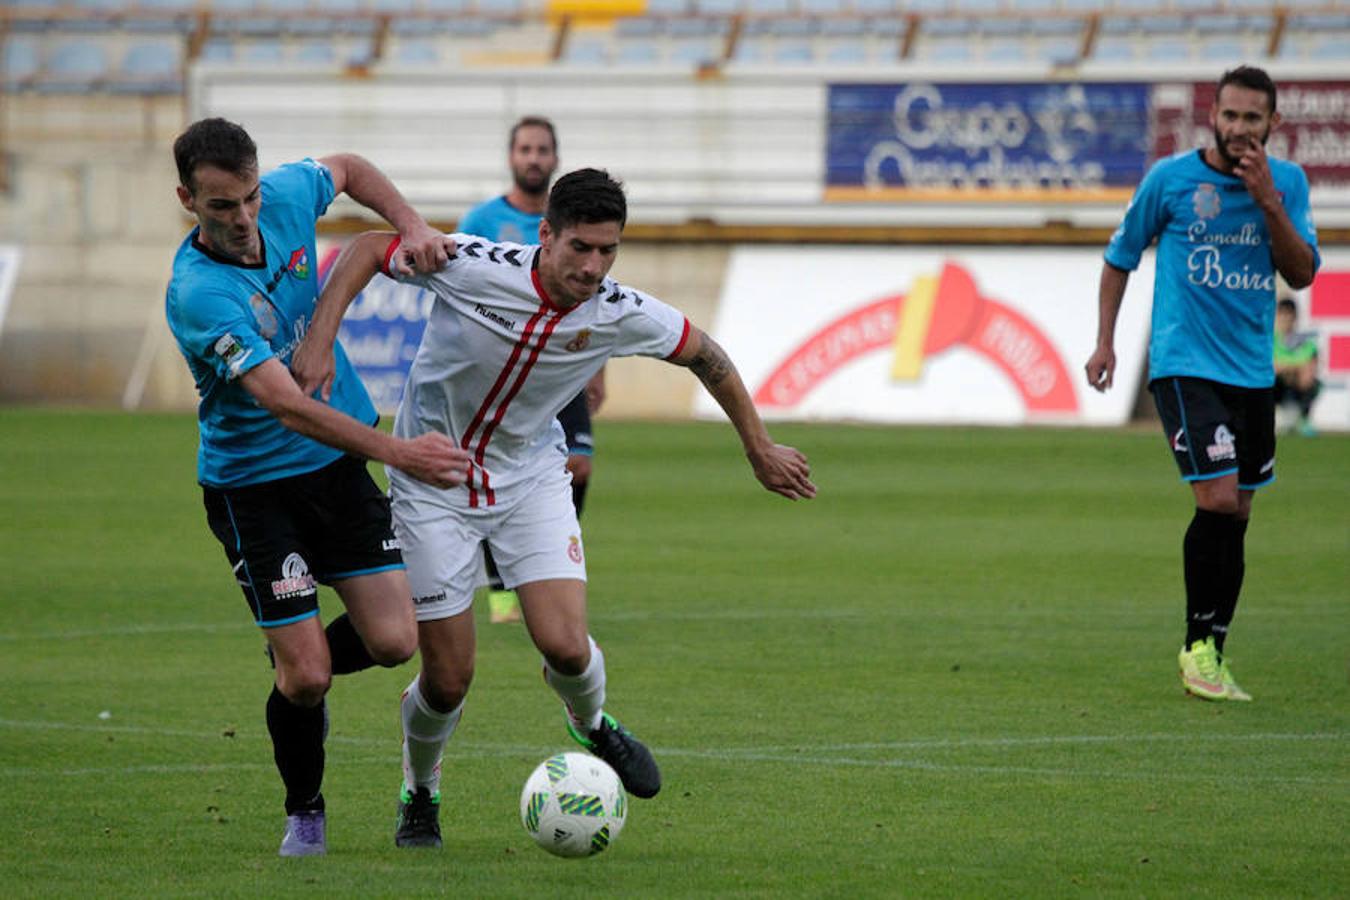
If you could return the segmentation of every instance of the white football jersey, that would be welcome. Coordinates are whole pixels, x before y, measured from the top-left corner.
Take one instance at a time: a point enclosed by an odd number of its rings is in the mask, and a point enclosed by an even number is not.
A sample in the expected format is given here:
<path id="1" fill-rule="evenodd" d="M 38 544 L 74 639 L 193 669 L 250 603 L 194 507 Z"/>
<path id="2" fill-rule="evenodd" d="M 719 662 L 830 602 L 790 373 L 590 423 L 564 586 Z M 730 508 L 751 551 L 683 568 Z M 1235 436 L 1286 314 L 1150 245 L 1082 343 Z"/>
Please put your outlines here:
<path id="1" fill-rule="evenodd" d="M 685 315 L 655 298 L 606 278 L 593 296 L 569 310 L 552 304 L 533 269 L 540 247 L 495 242 L 456 233 L 456 254 L 441 271 L 430 275 L 397 275 L 388 269 L 399 242 L 395 240 L 386 256 L 385 275 L 428 288 L 436 297 L 394 422 L 394 434 L 407 439 L 434 430 L 452 437 L 473 455 L 472 473 L 464 488 L 470 507 L 496 505 L 496 493 L 528 478 L 542 466 L 559 465 L 566 452 L 562 429 L 555 417 L 610 357 L 638 355 L 667 358 L 680 352 L 691 329 Z"/>

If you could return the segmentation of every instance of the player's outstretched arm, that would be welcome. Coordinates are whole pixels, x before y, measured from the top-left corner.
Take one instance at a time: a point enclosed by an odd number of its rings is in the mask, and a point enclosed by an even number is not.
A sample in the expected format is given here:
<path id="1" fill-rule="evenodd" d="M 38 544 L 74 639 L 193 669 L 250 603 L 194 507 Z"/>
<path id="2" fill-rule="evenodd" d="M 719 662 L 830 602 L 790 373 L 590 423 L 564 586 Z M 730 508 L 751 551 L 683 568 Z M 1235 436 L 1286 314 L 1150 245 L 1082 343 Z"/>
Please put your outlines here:
<path id="1" fill-rule="evenodd" d="M 318 160 L 330 170 L 336 192 L 345 192 L 355 201 L 377 213 L 397 229 L 413 268 L 417 273 L 428 274 L 440 270 L 454 253 L 454 241 L 430 226 L 409 204 L 386 175 L 372 163 L 357 154 L 339 153 Z M 404 259 L 396 264 L 402 267 Z"/>
<path id="2" fill-rule="evenodd" d="M 1114 347 L 1114 331 L 1130 273 L 1104 262 L 1099 287 L 1099 324 L 1096 348 L 1085 365 L 1086 374 L 1089 385 L 1099 392 L 1103 392 L 1112 386 L 1116 362 Z"/>
<path id="3" fill-rule="evenodd" d="M 290 369 L 303 394 L 312 395 L 316 389 L 321 389 L 321 398 L 328 401 L 335 372 L 333 348 L 342 319 L 353 300 L 381 268 L 386 250 L 395 236 L 389 232 L 366 232 L 348 244 L 334 264 L 317 303 L 313 317 L 304 338 L 292 355 Z"/>
<path id="4" fill-rule="evenodd" d="M 443 434 L 429 433 L 413 439 L 397 438 L 366 425 L 337 410 L 304 394 L 281 362 L 273 357 L 240 376 L 240 383 L 256 401 L 278 419 L 286 428 L 358 457 L 384 462 L 423 482 L 442 488 L 456 487 L 466 480 L 470 455 Z"/>
<path id="5" fill-rule="evenodd" d="M 693 327 L 684 347 L 669 362 L 691 369 L 728 416 L 736 429 L 757 478 L 765 488 L 793 500 L 813 498 L 817 488 L 809 479 L 810 471 L 807 457 L 795 448 L 774 443 L 767 431 L 738 372 L 724 350 L 713 339 L 700 329 Z"/>

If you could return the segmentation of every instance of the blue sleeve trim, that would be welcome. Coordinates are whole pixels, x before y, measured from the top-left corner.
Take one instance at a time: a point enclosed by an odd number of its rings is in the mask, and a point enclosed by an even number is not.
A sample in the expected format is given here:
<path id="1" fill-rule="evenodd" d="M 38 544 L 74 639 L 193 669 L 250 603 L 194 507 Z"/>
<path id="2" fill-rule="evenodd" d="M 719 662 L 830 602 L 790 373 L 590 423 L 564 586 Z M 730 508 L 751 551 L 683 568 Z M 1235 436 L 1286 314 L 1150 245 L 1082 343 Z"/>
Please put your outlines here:
<path id="1" fill-rule="evenodd" d="M 330 574 L 319 579 L 321 582 L 326 584 L 334 580 L 336 580 L 365 575 L 374 574 L 387 571 L 402 570 L 406 568 L 405 564 L 400 563 L 369 568 Z"/>
<path id="2" fill-rule="evenodd" d="M 302 614 L 275 621 L 265 621 L 259 620 L 256 624 L 264 629 L 278 627 L 284 625 L 290 624 L 320 615 L 317 607 L 316 609 Z"/>
<path id="3" fill-rule="evenodd" d="M 1244 484 L 1240 482 L 1238 486 L 1240 490 L 1255 490 L 1269 485 L 1276 481 L 1276 476 L 1272 474 L 1272 476 L 1260 482 L 1252 484 Z"/>

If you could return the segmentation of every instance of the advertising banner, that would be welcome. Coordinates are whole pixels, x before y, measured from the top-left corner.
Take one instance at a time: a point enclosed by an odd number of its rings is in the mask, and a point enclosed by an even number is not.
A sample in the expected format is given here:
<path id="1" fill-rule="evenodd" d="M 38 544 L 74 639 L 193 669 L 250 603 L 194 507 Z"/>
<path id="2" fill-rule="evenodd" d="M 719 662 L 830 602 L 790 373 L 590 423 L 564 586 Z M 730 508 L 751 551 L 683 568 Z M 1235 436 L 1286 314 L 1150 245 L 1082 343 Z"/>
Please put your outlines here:
<path id="1" fill-rule="evenodd" d="M 434 296 L 431 292 L 418 287 L 399 283 L 378 273 L 349 307 L 339 331 L 339 339 L 381 414 L 390 416 L 397 410 L 408 373 L 423 333 Z M 319 278 L 322 284 L 341 249 L 341 244 L 321 241 L 318 253 L 321 259 Z"/>
<path id="2" fill-rule="evenodd" d="M 863 248 L 737 248 L 733 253 L 713 333 L 735 361 L 759 409 L 766 418 L 849 420 L 897 423 L 936 423 L 1114 425 L 1129 421 L 1144 365 L 1154 273 L 1150 254 L 1132 277 L 1116 330 L 1117 367 L 1114 388 L 1103 395 L 1087 387 L 1083 366 L 1095 346 L 1098 284 L 1102 263 L 1099 249 L 906 250 Z M 711 397 L 698 393 L 695 413 L 709 418 L 722 415 Z"/>
<path id="3" fill-rule="evenodd" d="M 20 246 L 9 244 L 0 244 L 0 330 L 2 330 L 6 315 L 17 277 L 22 254 Z"/>
<path id="4" fill-rule="evenodd" d="M 1283 121 L 1271 136 L 1266 148 L 1271 155 L 1297 163 L 1305 169 L 1316 199 L 1318 190 L 1350 197 L 1350 81 L 1301 81 L 1278 83 L 1277 107 Z M 1209 118 L 1216 91 L 1214 82 L 1161 84 L 1154 87 L 1154 117 L 1152 157 L 1158 159 L 1189 148 L 1208 146 L 1213 143 L 1213 131 Z"/>
<path id="5" fill-rule="evenodd" d="M 1312 331 L 1317 337 L 1319 349 L 1319 376 L 1323 387 L 1312 409 L 1312 422 L 1320 430 L 1350 431 L 1350 250 L 1338 248 L 1322 248 L 1322 265 L 1311 287 L 1297 298 L 1300 306 L 1299 331 Z"/>
<path id="6" fill-rule="evenodd" d="M 829 85 L 825 198 L 832 201 L 906 199 L 925 199 L 1126 200 L 1145 171 L 1150 149 L 1148 138 L 1150 85 L 1134 83 L 911 83 L 895 84 L 835 84 Z"/>

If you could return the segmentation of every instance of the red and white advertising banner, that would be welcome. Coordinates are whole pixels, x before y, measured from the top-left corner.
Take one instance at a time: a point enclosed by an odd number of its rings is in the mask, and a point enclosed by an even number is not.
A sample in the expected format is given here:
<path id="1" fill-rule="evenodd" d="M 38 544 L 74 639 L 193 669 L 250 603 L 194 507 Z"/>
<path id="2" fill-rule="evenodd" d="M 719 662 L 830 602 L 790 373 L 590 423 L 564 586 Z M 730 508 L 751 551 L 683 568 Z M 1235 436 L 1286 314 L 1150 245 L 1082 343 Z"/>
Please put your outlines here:
<path id="1" fill-rule="evenodd" d="M 1102 395 L 1087 387 L 1083 367 L 1095 344 L 1101 252 L 1098 248 L 947 249 L 830 247 L 739 248 L 733 251 L 713 333 L 729 352 L 765 418 L 852 420 L 897 423 L 936 423 L 1113 425 L 1129 420 L 1145 359 L 1153 274 L 1151 253 L 1132 277 L 1116 330 L 1117 369 L 1114 389 Z M 698 392 L 695 413 L 717 418 L 722 412 L 705 392 Z"/>
<path id="2" fill-rule="evenodd" d="M 1321 430 L 1350 431 L 1350 250 L 1321 248 L 1322 265 L 1311 287 L 1298 295 L 1300 310 L 1298 330 L 1316 332 L 1319 348 L 1319 370 L 1323 388 L 1312 408 L 1312 423 Z"/>
<path id="3" fill-rule="evenodd" d="M 1315 214 L 1318 200 L 1350 197 L 1350 81 L 1280 81 L 1278 85 L 1277 103 L 1282 122 L 1269 139 L 1267 150 L 1273 156 L 1297 163 L 1303 167 L 1309 179 Z M 1154 140 L 1153 158 L 1162 158 L 1190 147 L 1213 145 L 1213 127 L 1208 120 L 1216 92 L 1214 82 L 1155 85 L 1153 93 Z"/>

